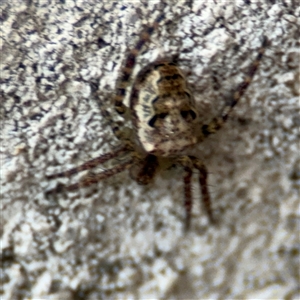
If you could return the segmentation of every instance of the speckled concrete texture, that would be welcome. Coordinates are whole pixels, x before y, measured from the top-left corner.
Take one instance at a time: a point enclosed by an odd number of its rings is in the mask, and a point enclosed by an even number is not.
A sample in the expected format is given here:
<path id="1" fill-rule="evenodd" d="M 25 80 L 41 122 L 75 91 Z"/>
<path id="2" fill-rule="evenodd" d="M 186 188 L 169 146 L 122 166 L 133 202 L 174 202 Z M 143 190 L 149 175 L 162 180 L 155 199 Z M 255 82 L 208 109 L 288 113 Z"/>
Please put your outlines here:
<path id="1" fill-rule="evenodd" d="M 299 5 L 294 1 L 96 1 L 63 1 L 5 1 L 1 3 L 1 151 L 1 195 L 2 299 L 277 299 L 299 299 L 299 195 L 300 179 L 299 136 Z M 258 51 L 263 34 L 270 42 L 254 80 L 224 128 L 190 151 L 204 161 L 209 171 L 209 182 L 214 211 L 218 219 L 218 226 L 210 226 L 202 210 L 196 174 L 194 180 L 194 202 L 192 224 L 189 233 L 183 233 L 184 217 L 182 172 L 179 168 L 160 175 L 149 186 L 140 186 L 125 172 L 86 189 L 46 197 L 45 192 L 60 183 L 67 184 L 77 182 L 83 174 L 51 181 L 45 176 L 66 170 L 114 149 L 119 143 L 100 113 L 99 100 L 113 113 L 111 99 L 122 62 L 128 50 L 134 46 L 144 25 L 151 23 L 163 9 L 166 16 L 138 58 L 135 74 L 144 66 L 158 57 L 178 55 L 179 64 L 186 73 L 204 121 L 216 115 L 243 77 Z M 99 82 L 100 99 L 92 98 L 90 82 Z M 95 173 L 121 162 L 117 159 L 110 164 L 97 167 Z"/>

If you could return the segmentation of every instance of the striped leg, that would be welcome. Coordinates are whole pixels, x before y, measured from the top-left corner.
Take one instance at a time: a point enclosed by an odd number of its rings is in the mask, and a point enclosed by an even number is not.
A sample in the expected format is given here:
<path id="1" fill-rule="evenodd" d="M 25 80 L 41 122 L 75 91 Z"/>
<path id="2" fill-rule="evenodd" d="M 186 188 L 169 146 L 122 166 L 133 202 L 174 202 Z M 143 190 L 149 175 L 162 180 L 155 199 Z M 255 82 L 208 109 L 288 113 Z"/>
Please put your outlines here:
<path id="1" fill-rule="evenodd" d="M 192 197 L 192 187 L 191 183 L 192 175 L 192 169 L 186 167 L 184 173 L 184 204 L 186 213 L 185 228 L 186 232 L 189 229 L 190 225 L 191 216 L 193 200 Z"/>
<path id="2" fill-rule="evenodd" d="M 202 202 L 204 206 L 204 208 L 208 216 L 209 220 L 211 224 L 215 223 L 214 217 L 213 216 L 213 212 L 211 207 L 211 203 L 210 196 L 207 183 L 207 178 L 208 174 L 207 170 L 205 166 L 201 160 L 195 157 L 190 156 L 191 161 L 192 160 L 194 168 L 196 168 L 199 172 L 199 182 L 201 190 Z"/>
<path id="3" fill-rule="evenodd" d="M 222 127 L 227 120 L 229 115 L 242 96 L 243 96 L 247 88 L 251 82 L 257 70 L 266 48 L 268 41 L 265 36 L 263 39 L 262 45 L 258 52 L 256 58 L 250 67 L 247 75 L 244 81 L 239 85 L 232 98 L 231 103 L 224 108 L 222 113 L 220 117 L 215 118 L 208 124 L 202 126 L 202 133 L 204 137 L 216 132 Z"/>
<path id="4" fill-rule="evenodd" d="M 105 154 L 86 162 L 83 164 L 77 167 L 70 169 L 66 171 L 46 176 L 49 180 L 50 179 L 65 177 L 69 177 L 82 171 L 91 169 L 92 168 L 96 167 L 96 166 L 116 157 L 127 153 L 128 151 L 127 146 L 120 148 L 114 152 L 109 153 Z"/>
<path id="5" fill-rule="evenodd" d="M 193 164 L 191 158 L 188 156 L 181 156 L 176 162 L 184 168 L 184 203 L 186 215 L 185 222 L 185 228 L 186 232 L 189 229 L 190 225 L 191 216 L 193 200 L 192 197 L 192 184 Z"/>
<path id="6" fill-rule="evenodd" d="M 107 178 L 124 171 L 128 169 L 133 165 L 134 161 L 135 160 L 131 159 L 110 169 L 108 169 L 100 173 L 96 174 L 89 174 L 77 183 L 67 186 L 66 186 L 62 184 L 58 184 L 56 188 L 47 191 L 46 194 L 47 196 L 65 191 L 73 191 L 83 187 L 87 187 L 100 181 Z M 62 174 L 64 173 L 58 173 L 60 174 L 58 175 Z"/>
<path id="7" fill-rule="evenodd" d="M 124 171 L 130 168 L 133 164 L 133 159 L 131 159 L 110 169 L 108 169 L 100 173 L 96 174 L 89 174 L 77 183 L 65 187 L 66 190 L 71 191 L 84 187 L 86 187 L 96 183 L 102 180 Z"/>
<path id="8" fill-rule="evenodd" d="M 128 153 L 128 151 L 133 150 L 128 148 L 128 146 L 124 146 L 111 153 L 107 153 L 91 160 L 86 162 L 80 166 L 58 173 L 46 176 L 49 180 L 50 179 L 65 177 L 69 177 L 78 173 L 82 171 L 91 169 L 109 160 Z M 69 186 L 65 186 L 60 184 L 54 189 L 50 190 L 46 192 L 47 195 L 63 191 L 64 190 L 74 190 L 82 186 L 87 186 L 95 182 L 97 182 L 101 179 L 105 179 L 126 169 L 128 165 L 124 166 L 122 164 L 116 167 L 105 171 L 97 175 L 98 177 L 86 179 L 76 184 Z"/>
<path id="9" fill-rule="evenodd" d="M 150 40 L 150 37 L 154 31 L 158 26 L 158 24 L 164 19 L 164 15 L 162 12 L 156 19 L 153 24 L 145 29 L 140 36 L 140 39 L 135 46 L 129 53 L 126 59 L 122 69 L 120 78 L 117 84 L 116 93 L 114 97 L 115 110 L 120 114 L 124 114 L 126 110 L 126 106 L 123 103 L 124 98 L 126 93 L 126 89 L 130 82 L 130 78 L 134 67 L 136 62 L 136 58 L 138 54 L 146 43 Z"/>
<path id="10" fill-rule="evenodd" d="M 213 216 L 213 212 L 211 206 L 210 196 L 207 184 L 207 170 L 205 166 L 201 160 L 193 156 L 183 156 L 178 159 L 177 162 L 184 167 L 184 190 L 185 202 L 186 218 L 185 229 L 189 230 L 192 208 L 193 201 L 192 194 L 192 184 L 191 184 L 193 169 L 197 169 L 199 172 L 199 181 L 201 189 L 202 203 L 203 201 L 204 208 L 208 216 L 209 220 L 211 224 L 215 223 Z"/>

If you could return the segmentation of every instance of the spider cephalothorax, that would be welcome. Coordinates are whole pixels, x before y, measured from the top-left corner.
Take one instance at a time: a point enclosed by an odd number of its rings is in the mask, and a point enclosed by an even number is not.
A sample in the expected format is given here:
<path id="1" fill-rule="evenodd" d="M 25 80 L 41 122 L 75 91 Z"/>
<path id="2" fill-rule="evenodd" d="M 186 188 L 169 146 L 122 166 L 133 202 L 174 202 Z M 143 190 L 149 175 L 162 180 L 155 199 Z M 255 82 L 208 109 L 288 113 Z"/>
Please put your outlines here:
<path id="1" fill-rule="evenodd" d="M 77 183 L 67 186 L 58 185 L 56 189 L 47 192 L 50 193 L 57 192 L 65 189 L 70 191 L 93 184 L 128 169 L 130 170 L 130 175 L 140 184 L 148 184 L 154 177 L 159 169 L 165 169 L 177 165 L 182 167 L 183 171 L 185 210 L 186 208 L 186 228 L 189 228 L 192 205 L 192 193 L 191 182 L 193 170 L 198 170 L 203 204 L 211 222 L 214 221 L 207 184 L 207 169 L 201 160 L 193 156 L 183 155 L 185 149 L 191 147 L 200 142 L 209 135 L 220 129 L 226 121 L 231 111 L 244 93 L 254 76 L 264 52 L 267 41 L 265 37 L 255 60 L 251 65 L 245 79 L 236 89 L 229 104 L 225 106 L 220 115 L 207 124 L 200 123 L 193 95 L 188 87 L 185 77 L 175 62 L 167 59 L 160 59 L 143 68 L 137 75 L 133 85 L 130 97 L 130 114 L 134 129 L 133 136 L 124 135 L 119 124 L 112 121 L 108 112 L 102 109 L 102 114 L 109 119 L 115 136 L 124 144 L 114 151 L 103 155 L 87 162 L 78 167 L 62 172 L 47 177 L 52 178 L 70 176 L 84 170 L 90 169 L 111 159 L 121 156 L 128 157 L 119 164 L 98 174 L 90 173 Z M 122 115 L 128 109 L 123 102 L 135 63 L 136 57 L 164 16 L 162 13 L 154 23 L 143 31 L 137 44 L 129 53 L 123 65 L 114 98 L 115 110 Z M 97 88 L 94 87 L 94 95 L 99 98 L 101 104 L 101 98 L 98 94 Z"/>

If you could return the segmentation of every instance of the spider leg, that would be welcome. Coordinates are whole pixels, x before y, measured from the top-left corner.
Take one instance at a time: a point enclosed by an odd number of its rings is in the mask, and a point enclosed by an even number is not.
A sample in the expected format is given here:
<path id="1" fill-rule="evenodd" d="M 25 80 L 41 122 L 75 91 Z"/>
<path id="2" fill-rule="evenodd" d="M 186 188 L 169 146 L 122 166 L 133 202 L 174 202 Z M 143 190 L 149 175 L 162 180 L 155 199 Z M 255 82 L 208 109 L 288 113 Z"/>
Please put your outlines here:
<path id="1" fill-rule="evenodd" d="M 201 160 L 195 157 L 190 156 L 191 161 L 192 160 L 194 168 L 196 168 L 199 172 L 199 181 L 201 189 L 202 202 L 203 202 L 205 210 L 211 223 L 215 223 L 215 221 L 213 215 L 213 211 L 211 207 L 211 203 L 210 196 L 207 184 L 207 180 L 208 174 L 207 170 L 205 166 Z"/>
<path id="2" fill-rule="evenodd" d="M 120 78 L 117 84 L 116 93 L 114 97 L 115 110 L 120 114 L 124 114 L 126 110 L 126 106 L 123 103 L 124 98 L 126 93 L 126 89 L 130 82 L 130 78 L 134 67 L 136 62 L 136 58 L 138 54 L 146 43 L 150 40 L 150 37 L 154 31 L 158 26 L 159 22 L 164 19 L 164 13 L 161 13 L 156 19 L 152 25 L 147 27 L 140 35 L 140 39 L 135 46 L 129 53 L 125 61 L 124 65 L 122 69 Z"/>
<path id="3" fill-rule="evenodd" d="M 130 78 L 134 67 L 136 62 L 136 58 L 138 54 L 141 50 L 144 45 L 150 40 L 150 37 L 159 24 L 164 18 L 164 13 L 161 13 L 156 19 L 152 25 L 147 27 L 140 35 L 140 39 L 135 46 L 129 53 L 124 63 L 122 68 L 120 77 L 117 82 L 116 90 L 116 94 L 114 95 L 113 100 L 115 106 L 115 110 L 121 115 L 125 113 L 126 107 L 123 103 L 126 92 L 126 89 L 130 83 Z M 100 108 L 102 116 L 106 119 L 112 130 L 115 136 L 120 140 L 128 140 L 128 135 L 124 134 L 124 131 L 120 130 L 124 126 L 122 122 L 115 122 L 112 118 L 110 114 L 105 108 L 103 102 L 98 101 Z M 99 94 L 98 84 L 91 83 L 92 93 L 96 95 L 97 100 L 102 98 Z"/>
<path id="4" fill-rule="evenodd" d="M 134 161 L 135 160 L 131 159 L 114 167 L 110 169 L 108 169 L 100 173 L 96 174 L 89 174 L 77 183 L 67 186 L 66 185 L 66 190 L 71 191 L 75 190 L 82 187 L 86 187 L 96 183 L 102 180 L 110 177 L 126 170 L 132 166 Z"/>
<path id="5" fill-rule="evenodd" d="M 184 196 L 185 198 L 184 203 L 186 214 L 185 226 L 185 230 L 188 230 L 190 226 L 190 224 L 191 214 L 193 201 L 192 200 L 192 187 L 191 183 L 192 175 L 192 169 L 186 167 L 184 173 Z"/>
<path id="6" fill-rule="evenodd" d="M 58 184 L 57 187 L 46 192 L 47 196 L 48 195 L 61 192 L 66 190 L 67 191 L 73 191 L 78 189 L 82 187 L 87 187 L 98 182 L 102 180 L 110 177 L 126 170 L 132 166 L 134 162 L 134 159 L 131 159 L 114 167 L 97 174 L 89 174 L 77 183 L 69 185 L 70 186 L 65 186 L 62 184 Z"/>
<path id="7" fill-rule="evenodd" d="M 230 104 L 226 105 L 223 110 L 222 114 L 218 117 L 213 119 L 209 124 L 202 126 L 202 130 L 203 138 L 219 130 L 224 124 L 227 120 L 229 115 L 234 107 L 238 102 L 245 92 L 247 88 L 251 82 L 257 70 L 266 48 L 268 42 L 266 37 L 263 37 L 263 41 L 261 46 L 256 57 L 256 58 L 250 67 L 247 75 L 243 82 L 239 85 L 232 98 Z"/>
<path id="8" fill-rule="evenodd" d="M 98 165 L 103 163 L 111 159 L 126 153 L 128 152 L 128 146 L 125 146 L 120 148 L 113 152 L 107 153 L 100 156 L 89 161 L 88 161 L 81 165 L 73 168 L 66 171 L 46 176 L 48 179 L 52 179 L 62 177 L 68 177 L 78 173 L 85 170 L 88 170 L 97 166 Z"/>
<path id="9" fill-rule="evenodd" d="M 184 203 L 186 212 L 186 216 L 185 229 L 188 230 L 190 225 L 191 214 L 193 201 L 192 198 L 192 184 L 191 182 L 193 170 L 195 167 L 199 172 L 199 181 L 201 189 L 202 201 L 204 205 L 205 210 L 211 223 L 214 223 L 214 220 L 211 205 L 210 197 L 208 188 L 207 183 L 207 176 L 208 172 L 205 166 L 201 160 L 193 156 L 181 156 L 177 161 L 180 165 L 184 167 L 184 193 L 185 201 Z"/>
<path id="10" fill-rule="evenodd" d="M 193 170 L 193 163 L 190 157 L 188 156 L 183 156 L 179 158 L 178 157 L 177 163 L 184 167 L 184 204 L 186 213 L 185 226 L 185 230 L 188 230 L 190 225 L 192 206 L 193 202 L 192 197 L 192 186 L 191 182 Z"/>

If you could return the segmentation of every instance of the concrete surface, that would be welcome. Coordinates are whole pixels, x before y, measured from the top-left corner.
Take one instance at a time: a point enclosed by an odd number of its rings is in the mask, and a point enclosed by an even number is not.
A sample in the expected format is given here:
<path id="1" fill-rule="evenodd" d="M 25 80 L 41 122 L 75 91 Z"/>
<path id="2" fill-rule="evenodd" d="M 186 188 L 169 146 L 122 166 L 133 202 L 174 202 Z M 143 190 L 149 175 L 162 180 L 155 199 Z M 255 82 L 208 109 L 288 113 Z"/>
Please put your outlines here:
<path id="1" fill-rule="evenodd" d="M 2 299 L 279 299 L 299 299 L 299 188 L 300 184 L 299 131 L 299 7 L 295 1 L 95 1 L 39 1 L 1 2 L 1 75 L 1 178 L 2 216 L 1 220 L 2 274 Z M 226 99 L 242 79 L 257 52 L 264 34 L 268 37 L 270 44 L 254 80 L 224 128 L 190 151 L 205 161 L 210 174 L 209 181 L 214 211 L 219 221 L 218 226 L 210 226 L 201 208 L 196 173 L 194 180 L 194 204 L 192 226 L 188 233 L 183 234 L 184 213 L 181 169 L 176 169 L 158 176 L 154 184 L 139 186 L 126 172 L 88 188 L 47 198 L 45 192 L 60 183 L 66 184 L 77 181 L 83 174 L 49 181 L 45 176 L 66 170 L 113 149 L 119 143 L 101 116 L 97 101 L 102 101 L 109 109 L 119 70 L 127 50 L 134 46 L 144 25 L 151 23 L 162 9 L 166 16 L 139 57 L 135 72 L 158 57 L 179 54 L 179 64 L 186 73 L 204 119 L 208 119 L 219 112 Z M 97 100 L 91 96 L 90 82 L 99 82 L 102 98 Z"/>

